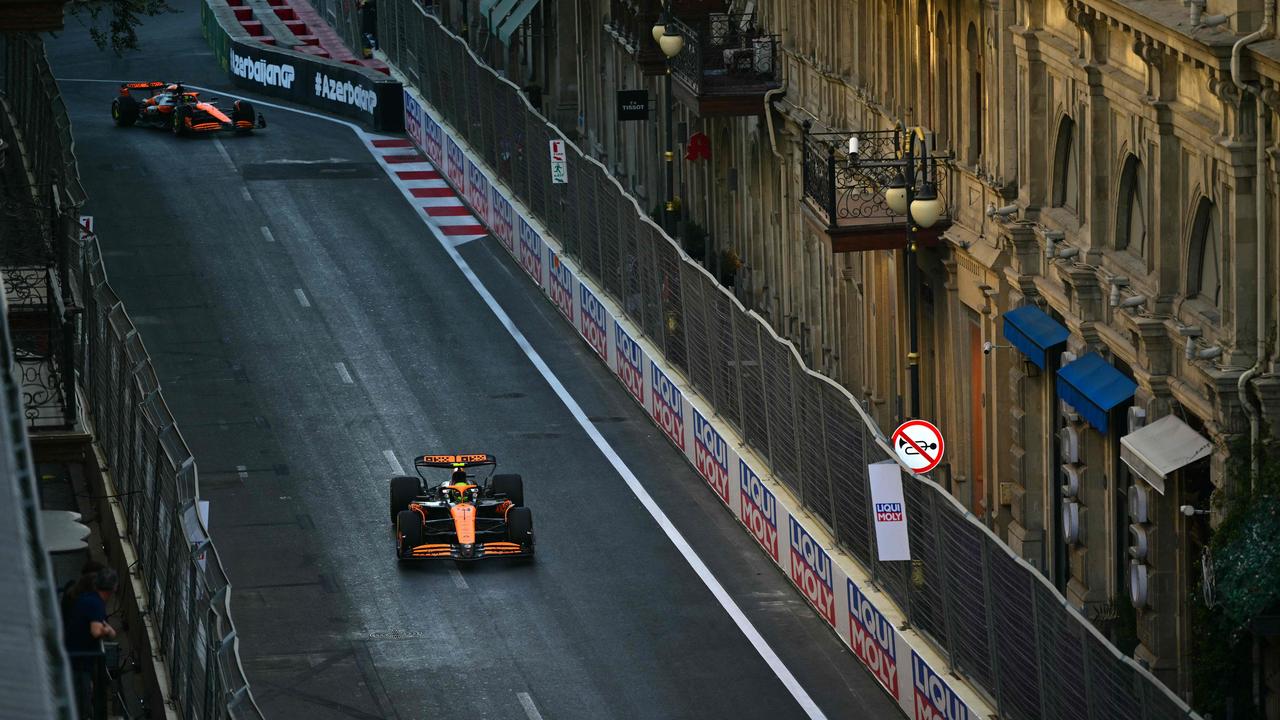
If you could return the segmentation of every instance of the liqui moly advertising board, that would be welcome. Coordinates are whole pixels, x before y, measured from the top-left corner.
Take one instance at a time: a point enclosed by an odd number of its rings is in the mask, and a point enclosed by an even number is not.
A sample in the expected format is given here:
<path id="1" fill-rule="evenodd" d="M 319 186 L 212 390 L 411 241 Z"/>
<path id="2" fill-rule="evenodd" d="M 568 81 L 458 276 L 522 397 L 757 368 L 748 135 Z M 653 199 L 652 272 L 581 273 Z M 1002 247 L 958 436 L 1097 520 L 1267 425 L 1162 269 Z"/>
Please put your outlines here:
<path id="1" fill-rule="evenodd" d="M 451 185 L 459 192 L 464 192 L 466 187 L 465 165 L 466 161 L 464 150 L 449 136 L 446 140 L 446 175 Z"/>
<path id="2" fill-rule="evenodd" d="M 851 646 L 857 656 L 877 680 L 897 701 L 900 697 L 897 655 L 897 634 L 893 625 L 870 601 L 852 580 L 847 580 L 848 617 Z"/>
<path id="3" fill-rule="evenodd" d="M 425 141 L 423 148 L 429 160 L 438 168 L 443 166 L 443 159 L 444 136 L 443 127 L 439 124 L 427 113 L 423 113 L 423 130 Z"/>
<path id="4" fill-rule="evenodd" d="M 914 690 L 913 715 L 914 720 L 970 720 L 971 716 L 967 705 L 950 687 L 940 674 L 936 673 L 929 664 L 912 650 L 912 674 Z"/>
<path id="5" fill-rule="evenodd" d="M 656 362 L 650 361 L 650 400 L 649 409 L 651 417 L 669 439 L 683 452 L 686 448 L 684 407 L 683 396 L 678 388 L 660 368 Z"/>
<path id="6" fill-rule="evenodd" d="M 420 148 L 425 149 L 426 142 L 423 124 L 423 109 L 409 91 L 405 90 L 402 95 L 405 109 L 405 130 L 410 139 Z"/>
<path id="7" fill-rule="evenodd" d="M 465 197 L 479 220 L 487 226 L 491 225 L 490 212 L 490 185 L 481 168 L 469 159 L 466 162 L 467 181 Z"/>
<path id="8" fill-rule="evenodd" d="M 724 503 L 729 506 L 729 449 L 727 443 L 715 428 L 695 407 L 693 411 L 694 463 L 697 470 Z"/>
<path id="9" fill-rule="evenodd" d="M 515 215 L 512 205 L 502 194 L 499 187 L 490 185 L 490 215 L 489 226 L 491 231 L 502 243 L 511 255 L 516 256 L 515 242 L 516 238 L 515 225 Z"/>
<path id="10" fill-rule="evenodd" d="M 629 336 L 619 323 L 615 323 L 615 355 L 614 370 L 632 396 L 643 406 L 645 405 L 645 389 L 643 375 L 644 354 L 638 343 Z"/>
<path id="11" fill-rule="evenodd" d="M 833 578 L 833 564 L 830 556 L 799 522 L 789 515 L 790 564 L 790 576 L 792 581 L 826 621 L 835 628 L 836 623 Z"/>
<path id="12" fill-rule="evenodd" d="M 539 286 L 542 286 L 542 244 L 540 236 L 524 219 L 519 218 L 519 236 L 518 259 L 520 264 Z"/>
<path id="13" fill-rule="evenodd" d="M 551 247 L 547 246 L 549 270 L 549 295 L 553 303 L 565 318 L 572 324 L 574 318 L 573 295 L 574 280 L 572 273 Z"/>
<path id="14" fill-rule="evenodd" d="M 578 328 L 580 333 L 602 361 L 608 363 L 608 337 L 606 333 L 607 314 L 603 305 L 591 291 L 586 284 L 578 283 L 579 302 L 578 307 Z"/>
<path id="15" fill-rule="evenodd" d="M 779 562 L 778 533 L 778 505 L 775 497 L 745 461 L 740 459 L 738 465 L 738 474 L 740 495 L 739 518 L 750 533 L 775 562 Z"/>

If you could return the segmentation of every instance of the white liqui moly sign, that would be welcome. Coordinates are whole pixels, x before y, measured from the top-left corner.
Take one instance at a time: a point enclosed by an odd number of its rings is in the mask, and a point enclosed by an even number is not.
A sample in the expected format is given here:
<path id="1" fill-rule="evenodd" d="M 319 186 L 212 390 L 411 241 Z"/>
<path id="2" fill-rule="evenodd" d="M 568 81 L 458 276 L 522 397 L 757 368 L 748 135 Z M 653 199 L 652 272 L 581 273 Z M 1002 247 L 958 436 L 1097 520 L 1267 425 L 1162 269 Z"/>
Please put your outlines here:
<path id="1" fill-rule="evenodd" d="M 890 461 L 868 465 L 868 475 L 870 487 L 879 561 L 903 561 L 911 559 L 910 554 L 906 512 L 902 484 L 902 471 L 897 463 Z"/>

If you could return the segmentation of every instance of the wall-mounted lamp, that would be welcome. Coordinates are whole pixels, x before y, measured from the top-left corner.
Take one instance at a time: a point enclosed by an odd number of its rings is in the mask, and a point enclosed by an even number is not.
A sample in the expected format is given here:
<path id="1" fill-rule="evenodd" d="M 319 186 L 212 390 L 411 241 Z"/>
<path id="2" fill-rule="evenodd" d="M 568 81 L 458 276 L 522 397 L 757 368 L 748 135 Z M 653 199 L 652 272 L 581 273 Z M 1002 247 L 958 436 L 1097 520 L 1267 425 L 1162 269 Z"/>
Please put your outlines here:
<path id="1" fill-rule="evenodd" d="M 1112 307 L 1126 309 L 1136 308 L 1145 305 L 1148 299 L 1143 295 L 1134 295 L 1117 302 L 1112 303 Z"/>
<path id="2" fill-rule="evenodd" d="M 1209 510 L 1198 509 L 1191 505 L 1182 505 L 1179 509 L 1182 514 L 1188 517 L 1193 517 L 1197 515 L 1206 515 L 1211 514 Z"/>

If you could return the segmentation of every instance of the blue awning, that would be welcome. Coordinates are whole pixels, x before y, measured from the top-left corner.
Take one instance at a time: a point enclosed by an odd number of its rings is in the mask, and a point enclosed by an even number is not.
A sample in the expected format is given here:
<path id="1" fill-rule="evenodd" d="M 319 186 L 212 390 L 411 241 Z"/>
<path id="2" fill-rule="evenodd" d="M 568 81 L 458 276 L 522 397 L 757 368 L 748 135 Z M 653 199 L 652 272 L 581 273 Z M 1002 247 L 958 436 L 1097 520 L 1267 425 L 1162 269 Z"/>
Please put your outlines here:
<path id="1" fill-rule="evenodd" d="M 509 45 L 511 37 L 538 4 L 540 0 L 521 0 L 520 4 L 503 20 L 496 33 L 503 45 Z"/>
<path id="2" fill-rule="evenodd" d="M 1057 374 L 1057 390 L 1061 399 L 1071 406 L 1091 425 L 1103 433 L 1107 432 L 1109 412 L 1134 396 L 1137 386 L 1134 382 L 1108 363 L 1102 356 L 1095 352 L 1091 352 L 1060 369 Z"/>
<path id="3" fill-rule="evenodd" d="M 1070 335 L 1068 329 L 1035 306 L 1027 305 L 1009 311 L 1003 314 L 1003 333 L 1005 338 L 1031 361 L 1043 370 L 1047 368 L 1049 351 L 1065 343 Z"/>

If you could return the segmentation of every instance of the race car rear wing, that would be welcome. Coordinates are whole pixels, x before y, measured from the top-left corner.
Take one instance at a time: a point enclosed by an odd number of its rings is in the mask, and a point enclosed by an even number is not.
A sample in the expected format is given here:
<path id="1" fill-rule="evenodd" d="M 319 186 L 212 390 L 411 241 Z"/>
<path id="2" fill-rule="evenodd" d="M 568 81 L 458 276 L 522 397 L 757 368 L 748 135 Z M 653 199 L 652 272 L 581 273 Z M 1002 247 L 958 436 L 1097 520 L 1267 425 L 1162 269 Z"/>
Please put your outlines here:
<path id="1" fill-rule="evenodd" d="M 461 468 L 492 465 L 496 467 L 497 461 L 496 457 L 490 454 L 458 454 L 456 455 L 425 455 L 415 459 L 415 467 L 448 468 Z"/>
<path id="2" fill-rule="evenodd" d="M 134 90 L 148 90 L 155 91 L 160 89 L 166 87 L 168 83 L 161 81 L 145 81 L 143 82 L 134 82 L 122 83 L 120 86 L 120 95 L 127 95 Z"/>

